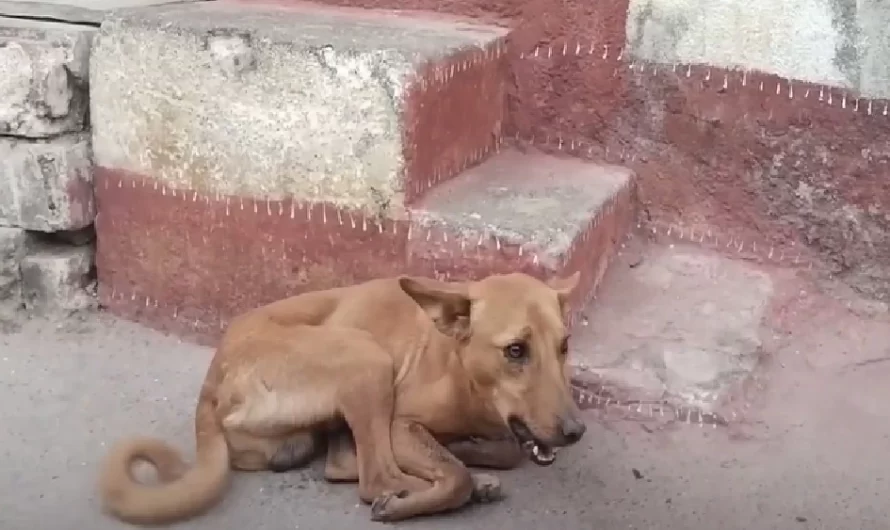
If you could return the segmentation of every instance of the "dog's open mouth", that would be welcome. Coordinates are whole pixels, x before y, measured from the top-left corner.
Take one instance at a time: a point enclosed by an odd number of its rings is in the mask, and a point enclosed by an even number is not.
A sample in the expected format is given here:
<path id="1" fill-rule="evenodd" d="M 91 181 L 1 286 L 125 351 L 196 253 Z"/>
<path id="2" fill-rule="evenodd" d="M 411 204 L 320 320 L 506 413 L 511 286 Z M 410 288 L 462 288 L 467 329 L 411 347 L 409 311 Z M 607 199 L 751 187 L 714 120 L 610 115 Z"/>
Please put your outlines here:
<path id="1" fill-rule="evenodd" d="M 544 443 L 534 435 L 525 423 L 520 420 L 512 417 L 509 421 L 509 425 L 513 433 L 522 447 L 528 455 L 531 461 L 540 466 L 547 466 L 553 463 L 556 457 L 556 449 Z"/>

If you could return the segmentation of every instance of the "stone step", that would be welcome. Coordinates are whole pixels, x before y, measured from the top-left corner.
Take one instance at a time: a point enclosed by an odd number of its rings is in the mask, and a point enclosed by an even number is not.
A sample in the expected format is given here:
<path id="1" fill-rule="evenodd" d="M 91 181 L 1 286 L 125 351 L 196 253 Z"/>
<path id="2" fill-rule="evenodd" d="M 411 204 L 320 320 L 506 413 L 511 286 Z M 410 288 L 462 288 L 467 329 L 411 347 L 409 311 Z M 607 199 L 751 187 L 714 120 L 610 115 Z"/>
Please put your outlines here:
<path id="1" fill-rule="evenodd" d="M 431 192 L 400 218 L 379 217 L 325 203 L 202 194 L 199 190 L 172 188 L 158 181 L 111 171 L 97 175 L 99 302 L 117 315 L 182 335 L 212 343 L 232 316 L 263 303 L 305 291 L 333 287 L 405 272 L 456 279 L 478 277 L 489 273 L 521 270 L 544 277 L 582 271 L 582 285 L 572 303 L 573 314 L 592 294 L 617 246 L 633 222 L 635 184 L 633 174 L 627 169 L 507 149 Z"/>
<path id="2" fill-rule="evenodd" d="M 99 170 L 123 178 L 149 178 L 167 188 L 193 190 L 201 194 L 324 202 L 371 215 L 394 216 L 428 188 L 481 160 L 499 144 L 506 103 L 507 69 L 503 28 L 470 24 L 443 18 L 301 4 L 282 6 L 224 2 L 207 2 L 118 10 L 106 17 L 91 56 L 91 110 L 94 157 Z"/>
<path id="3" fill-rule="evenodd" d="M 412 208 L 412 229 L 416 236 L 409 239 L 407 252 L 410 270 L 416 273 L 448 279 L 477 278 L 488 274 L 521 271 L 544 278 L 581 272 L 581 284 L 570 303 L 572 317 L 589 299 L 602 277 L 615 248 L 629 232 L 634 218 L 634 174 L 625 167 L 591 164 L 575 159 L 551 156 L 536 152 L 523 153 L 507 150 L 452 180 L 433 189 Z"/>

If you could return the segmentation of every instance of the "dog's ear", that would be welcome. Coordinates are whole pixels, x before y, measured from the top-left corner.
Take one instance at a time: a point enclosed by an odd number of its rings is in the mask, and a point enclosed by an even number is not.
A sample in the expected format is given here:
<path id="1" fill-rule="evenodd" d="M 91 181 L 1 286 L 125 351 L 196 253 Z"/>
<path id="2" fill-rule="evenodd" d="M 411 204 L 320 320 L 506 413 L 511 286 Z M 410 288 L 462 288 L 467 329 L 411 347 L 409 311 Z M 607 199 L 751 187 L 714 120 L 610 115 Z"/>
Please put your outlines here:
<path id="1" fill-rule="evenodd" d="M 568 277 L 564 278 L 558 277 L 550 279 L 547 283 L 549 287 L 556 291 L 561 306 L 564 306 L 570 296 L 578 285 L 580 278 L 580 272 L 578 271 Z"/>
<path id="2" fill-rule="evenodd" d="M 407 294 L 427 313 L 441 332 L 459 339 L 465 339 L 469 333 L 469 326 L 471 302 L 468 293 L 468 288 L 465 283 L 451 282 L 444 282 L 427 278 L 417 277 L 401 276 L 398 281 L 401 288 Z"/>

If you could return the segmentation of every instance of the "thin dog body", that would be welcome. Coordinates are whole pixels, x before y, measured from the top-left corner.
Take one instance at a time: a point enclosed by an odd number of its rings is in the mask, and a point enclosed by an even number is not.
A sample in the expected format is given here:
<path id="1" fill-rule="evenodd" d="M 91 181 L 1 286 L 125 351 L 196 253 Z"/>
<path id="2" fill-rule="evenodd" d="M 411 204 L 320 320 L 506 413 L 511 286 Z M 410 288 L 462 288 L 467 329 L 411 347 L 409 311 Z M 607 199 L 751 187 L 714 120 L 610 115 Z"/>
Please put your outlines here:
<path id="1" fill-rule="evenodd" d="M 473 499 L 490 500 L 499 495 L 500 485 L 493 476 L 470 473 L 467 467 L 511 468 L 523 459 L 522 444 L 532 461 L 545 466 L 553 461 L 555 448 L 577 442 L 584 433 L 565 374 L 568 335 L 562 317 L 565 302 L 578 283 L 578 274 L 546 283 L 519 273 L 491 276 L 477 282 L 445 282 L 413 276 L 374 280 L 348 287 L 306 293 L 256 308 L 233 320 L 221 340 L 201 388 L 196 409 L 196 462 L 190 467 L 171 445 L 153 438 L 133 438 L 120 441 L 109 451 L 100 474 L 100 492 L 106 511 L 124 521 L 139 524 L 163 524 L 185 519 L 205 511 L 223 495 L 231 469 L 284 471 L 305 465 L 327 441 L 326 479 L 333 481 L 357 481 L 360 500 L 371 504 L 372 520 L 391 521 L 458 508 Z M 159 485 L 137 483 L 131 469 L 136 460 L 147 460 L 157 469 Z"/>

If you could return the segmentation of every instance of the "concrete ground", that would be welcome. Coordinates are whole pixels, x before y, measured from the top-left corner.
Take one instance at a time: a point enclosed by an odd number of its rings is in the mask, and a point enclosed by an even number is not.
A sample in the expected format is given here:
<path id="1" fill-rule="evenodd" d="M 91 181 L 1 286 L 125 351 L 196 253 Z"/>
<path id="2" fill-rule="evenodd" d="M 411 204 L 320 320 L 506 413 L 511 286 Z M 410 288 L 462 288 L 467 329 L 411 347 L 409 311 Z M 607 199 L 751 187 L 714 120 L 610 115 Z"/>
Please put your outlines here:
<path id="1" fill-rule="evenodd" d="M 589 329 L 603 331 L 610 347 L 637 353 L 625 357 L 645 369 L 639 351 L 655 351 L 651 341 L 660 333 L 675 345 L 699 337 L 676 318 L 685 306 L 665 302 L 670 285 L 640 289 L 646 278 L 659 277 L 657 264 L 686 263 L 689 268 L 674 275 L 688 279 L 691 269 L 700 273 L 695 303 L 716 307 L 705 320 L 693 319 L 700 329 L 712 328 L 701 346 L 757 343 L 759 365 L 735 389 L 733 406 L 743 412 L 726 428 L 642 419 L 630 420 L 608 409 L 587 411 L 589 430 L 582 444 L 563 452 L 551 468 L 528 466 L 501 475 L 509 497 L 499 504 L 476 507 L 451 515 L 401 524 L 413 528 L 567 528 L 688 530 L 853 529 L 890 529 L 890 458 L 886 457 L 890 441 L 890 329 L 885 308 L 871 305 L 833 287 L 829 297 L 792 272 L 761 269 L 748 263 L 726 261 L 701 249 L 654 247 L 621 257 L 607 277 L 599 303 L 624 295 L 649 324 L 650 335 L 635 334 L 630 326 L 605 334 L 603 309 L 591 309 Z M 59 324 L 33 320 L 0 336 L 0 525 L 4 530 L 93 528 L 99 530 L 123 527 L 99 512 L 94 491 L 96 463 L 116 437 L 138 433 L 167 437 L 192 455 L 192 411 L 210 351 L 104 315 Z M 375 528 L 351 485 L 326 485 L 315 468 L 301 473 L 237 475 L 223 503 L 206 516 L 179 526 L 192 529 Z M 758 278 L 771 297 L 764 306 L 750 296 L 730 310 L 720 302 L 741 297 L 746 286 L 739 277 Z M 583 363 L 596 366 L 596 332 L 583 331 L 574 346 Z M 759 339 L 737 331 L 739 326 L 756 326 Z M 751 323 L 752 310 L 763 318 Z M 619 341 L 621 333 L 634 343 Z M 639 263 L 655 262 L 648 270 Z"/>

